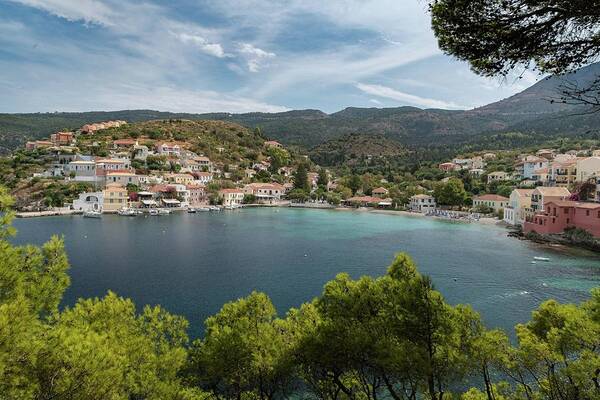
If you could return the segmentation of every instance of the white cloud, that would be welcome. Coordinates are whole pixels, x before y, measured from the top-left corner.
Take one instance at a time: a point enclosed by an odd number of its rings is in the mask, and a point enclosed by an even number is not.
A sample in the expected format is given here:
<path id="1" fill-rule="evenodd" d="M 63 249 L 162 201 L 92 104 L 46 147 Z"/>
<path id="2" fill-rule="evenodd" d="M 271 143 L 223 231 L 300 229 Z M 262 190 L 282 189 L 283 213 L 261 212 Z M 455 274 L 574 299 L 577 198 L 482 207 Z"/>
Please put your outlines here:
<path id="1" fill-rule="evenodd" d="M 369 99 L 369 102 L 379 105 L 383 104 L 382 103 L 382 102 L 376 99 Z"/>
<path id="2" fill-rule="evenodd" d="M 219 58 L 223 58 L 228 56 L 222 48 L 221 44 L 215 43 L 211 43 L 207 40 L 199 35 L 196 35 L 185 33 L 174 34 L 182 43 L 188 44 L 192 44 L 206 54 L 214 56 Z"/>
<path id="3" fill-rule="evenodd" d="M 354 86 L 360 90 L 368 94 L 390 99 L 405 103 L 412 105 L 428 108 L 455 109 L 461 109 L 468 108 L 455 103 L 422 97 L 406 93 L 381 85 L 374 85 L 358 83 Z"/>
<path id="4" fill-rule="evenodd" d="M 91 23 L 109 26 L 114 24 L 117 15 L 114 10 L 101 1 L 93 0 L 9 0 L 11 1 L 39 9 L 70 21 L 83 21 L 87 23 Z"/>
<path id="5" fill-rule="evenodd" d="M 263 67 L 264 63 L 267 59 L 276 58 L 276 53 L 266 51 L 251 44 L 247 43 L 239 43 L 239 52 L 247 58 L 247 67 L 250 72 L 257 72 Z"/>

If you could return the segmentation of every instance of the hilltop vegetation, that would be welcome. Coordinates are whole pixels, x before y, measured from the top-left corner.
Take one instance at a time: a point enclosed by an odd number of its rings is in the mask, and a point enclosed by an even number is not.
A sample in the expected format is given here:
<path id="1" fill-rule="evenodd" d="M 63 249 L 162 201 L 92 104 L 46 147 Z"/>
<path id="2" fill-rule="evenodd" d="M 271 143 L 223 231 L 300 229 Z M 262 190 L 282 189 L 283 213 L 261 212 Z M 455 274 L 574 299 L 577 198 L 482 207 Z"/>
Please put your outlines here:
<path id="1" fill-rule="evenodd" d="M 78 139 L 78 145 L 82 151 L 89 151 L 96 154 L 105 155 L 114 140 L 131 138 L 138 140 L 139 144 L 153 146 L 160 142 L 176 142 L 186 149 L 209 157 L 211 161 L 223 164 L 246 164 L 266 158 L 266 150 L 263 144 L 266 139 L 261 135 L 260 130 L 250 130 L 238 124 L 222 121 L 168 119 L 142 122 L 124 125 L 120 127 L 101 130 L 92 135 L 81 135 Z"/>

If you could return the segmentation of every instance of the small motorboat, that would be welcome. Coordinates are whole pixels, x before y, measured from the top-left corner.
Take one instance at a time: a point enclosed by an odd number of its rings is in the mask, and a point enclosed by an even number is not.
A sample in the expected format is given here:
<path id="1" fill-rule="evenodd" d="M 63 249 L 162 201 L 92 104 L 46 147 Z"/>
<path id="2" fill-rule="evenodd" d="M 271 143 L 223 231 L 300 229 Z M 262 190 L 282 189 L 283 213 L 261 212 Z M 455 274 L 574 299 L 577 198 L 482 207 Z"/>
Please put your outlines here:
<path id="1" fill-rule="evenodd" d="M 150 209 L 149 211 L 149 215 L 153 216 L 157 216 L 159 215 L 159 211 L 156 209 Z"/>
<path id="2" fill-rule="evenodd" d="M 221 211 L 221 208 L 217 206 L 210 206 L 210 210 L 213 211 Z"/>
<path id="3" fill-rule="evenodd" d="M 195 213 L 198 211 L 194 208 L 188 208 L 187 211 L 189 213 Z"/>
<path id="4" fill-rule="evenodd" d="M 91 210 L 83 213 L 83 217 L 86 218 L 100 218 L 102 217 L 102 213 L 99 211 Z"/>
<path id="5" fill-rule="evenodd" d="M 126 216 L 133 217 L 138 215 L 136 211 L 134 209 L 128 208 L 124 208 L 118 211 L 118 215 L 122 216 Z"/>
<path id="6" fill-rule="evenodd" d="M 550 259 L 546 257 L 534 257 L 534 260 L 539 261 L 550 261 Z"/>
<path id="7" fill-rule="evenodd" d="M 171 214 L 171 211 L 168 209 L 159 209 L 158 211 L 159 215 L 167 215 Z"/>
<path id="8" fill-rule="evenodd" d="M 196 210 L 202 212 L 208 212 L 212 210 L 208 207 L 201 207 Z"/>

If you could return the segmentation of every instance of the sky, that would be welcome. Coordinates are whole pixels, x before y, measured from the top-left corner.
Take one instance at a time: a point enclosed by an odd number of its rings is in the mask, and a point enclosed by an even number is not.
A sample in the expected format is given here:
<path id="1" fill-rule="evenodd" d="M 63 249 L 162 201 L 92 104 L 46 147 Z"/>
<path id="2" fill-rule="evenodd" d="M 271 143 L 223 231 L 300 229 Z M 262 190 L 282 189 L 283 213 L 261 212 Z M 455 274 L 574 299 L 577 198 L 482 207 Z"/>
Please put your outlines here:
<path id="1" fill-rule="evenodd" d="M 279 112 L 294 109 L 318 109 L 330 113 L 349 107 L 395 107 L 408 105 L 423 108 L 469 109 L 505 98 L 532 85 L 538 77 L 528 72 L 502 80 L 479 77 L 470 71 L 468 64 L 453 59 L 439 50 L 431 28 L 425 0 L 91 0 L 0 0 L 0 113 L 145 109 L 179 112 Z"/>

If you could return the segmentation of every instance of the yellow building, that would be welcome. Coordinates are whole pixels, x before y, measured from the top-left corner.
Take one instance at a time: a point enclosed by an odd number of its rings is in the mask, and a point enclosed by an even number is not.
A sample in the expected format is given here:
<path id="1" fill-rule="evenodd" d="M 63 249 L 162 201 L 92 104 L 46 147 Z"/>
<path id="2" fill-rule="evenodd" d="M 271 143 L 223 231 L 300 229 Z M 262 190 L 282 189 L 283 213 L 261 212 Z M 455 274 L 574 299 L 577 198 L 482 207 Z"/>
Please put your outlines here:
<path id="1" fill-rule="evenodd" d="M 120 185 L 114 184 L 108 184 L 103 192 L 103 212 L 115 212 L 123 208 L 128 208 L 128 196 L 127 189 Z"/>

